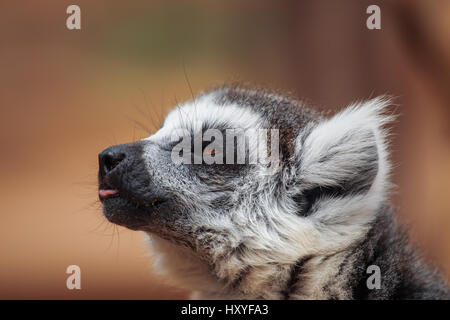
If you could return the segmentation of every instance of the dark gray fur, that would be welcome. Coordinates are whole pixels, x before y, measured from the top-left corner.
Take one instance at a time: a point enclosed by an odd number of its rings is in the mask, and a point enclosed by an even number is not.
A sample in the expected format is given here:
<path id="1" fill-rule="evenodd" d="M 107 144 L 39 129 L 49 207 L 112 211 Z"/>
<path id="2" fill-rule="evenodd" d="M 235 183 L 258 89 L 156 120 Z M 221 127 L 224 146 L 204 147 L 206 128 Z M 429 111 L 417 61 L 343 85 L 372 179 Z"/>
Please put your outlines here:
<path id="1" fill-rule="evenodd" d="M 328 299 L 337 298 L 332 288 L 334 283 L 342 277 L 346 278 L 346 290 L 351 293 L 352 299 L 365 300 L 387 300 L 424 299 L 450 299 L 450 292 L 448 286 L 436 268 L 426 263 L 411 244 L 403 227 L 398 224 L 390 207 L 386 205 L 381 207 L 366 237 L 347 251 L 347 256 L 336 271 L 335 278 L 324 286 L 324 291 L 328 292 Z M 367 268 L 372 265 L 380 267 L 382 277 L 380 289 L 368 289 L 367 280 L 371 274 L 367 274 Z M 308 271 L 304 270 L 303 276 L 307 276 Z M 300 274 L 297 282 L 302 282 Z M 343 270 L 348 270 L 345 275 Z"/>

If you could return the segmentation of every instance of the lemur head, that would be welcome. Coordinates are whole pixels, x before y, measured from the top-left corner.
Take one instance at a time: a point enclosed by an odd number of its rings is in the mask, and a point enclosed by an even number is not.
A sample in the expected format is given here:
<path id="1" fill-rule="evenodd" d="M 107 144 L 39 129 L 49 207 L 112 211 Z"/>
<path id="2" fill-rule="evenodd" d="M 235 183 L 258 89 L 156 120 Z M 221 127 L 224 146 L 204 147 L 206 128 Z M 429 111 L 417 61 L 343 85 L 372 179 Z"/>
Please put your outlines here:
<path id="1" fill-rule="evenodd" d="M 299 102 L 270 92 L 234 87 L 221 87 L 205 93 L 171 111 L 158 131 L 148 138 L 132 143 L 110 147 L 99 154 L 99 192 L 104 214 L 109 221 L 132 229 L 144 231 L 167 244 L 158 249 L 180 250 L 186 259 L 196 260 L 227 286 L 246 268 L 263 268 L 277 264 L 291 264 L 301 256 L 331 253 L 350 246 L 364 235 L 378 208 L 384 200 L 389 169 L 383 125 L 391 118 L 383 114 L 388 101 L 382 97 L 352 105 L 329 119 L 312 111 Z M 253 155 L 265 148 L 271 161 L 250 161 Z M 248 132 L 264 132 L 267 137 L 254 144 Z"/>

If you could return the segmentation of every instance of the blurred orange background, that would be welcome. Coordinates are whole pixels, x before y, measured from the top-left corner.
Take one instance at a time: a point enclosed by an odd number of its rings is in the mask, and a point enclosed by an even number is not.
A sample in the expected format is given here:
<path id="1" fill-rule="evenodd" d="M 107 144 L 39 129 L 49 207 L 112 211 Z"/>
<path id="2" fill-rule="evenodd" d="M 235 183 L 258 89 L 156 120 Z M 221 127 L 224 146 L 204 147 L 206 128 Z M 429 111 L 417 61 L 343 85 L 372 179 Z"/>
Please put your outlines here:
<path id="1" fill-rule="evenodd" d="M 96 178 L 98 153 L 107 146 L 147 137 L 144 127 L 155 131 L 169 107 L 191 97 L 190 86 L 195 94 L 212 85 L 232 81 L 241 81 L 289 91 L 325 110 L 336 110 L 356 100 L 386 93 L 394 95 L 400 117 L 394 128 L 392 151 L 395 165 L 393 179 L 398 187 L 392 198 L 402 221 L 410 226 L 410 234 L 426 255 L 450 278 L 450 129 L 450 1 L 421 1 L 294 1 L 169 1 L 38 1 L 4 1 L 0 6 L 0 216 L 0 299 L 44 299 L 141 298 L 156 299 L 185 298 L 187 293 L 170 286 L 152 273 L 151 262 L 142 234 L 109 224 L 103 217 L 97 198 Z M 81 267 L 82 290 L 66 289 L 66 268 L 73 263 Z M 81 30 L 67 30 L 66 25 L 66 9 L 72 3 L 81 7 Z M 381 7 L 381 30 L 368 30 L 366 8 L 373 3 Z"/>

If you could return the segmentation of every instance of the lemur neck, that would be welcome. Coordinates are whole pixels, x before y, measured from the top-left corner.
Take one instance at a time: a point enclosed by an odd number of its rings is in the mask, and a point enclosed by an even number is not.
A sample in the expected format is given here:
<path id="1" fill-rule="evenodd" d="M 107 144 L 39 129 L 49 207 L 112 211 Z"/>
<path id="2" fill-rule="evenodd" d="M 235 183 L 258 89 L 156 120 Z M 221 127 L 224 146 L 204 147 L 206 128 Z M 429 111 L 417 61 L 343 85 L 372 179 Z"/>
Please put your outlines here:
<path id="1" fill-rule="evenodd" d="M 245 263 L 246 259 L 239 255 L 239 250 L 225 259 L 217 261 L 210 271 L 217 280 L 219 291 L 204 293 L 204 297 L 212 295 L 216 297 L 227 298 L 262 299 L 351 299 L 356 295 L 361 297 L 367 294 L 365 286 L 368 275 L 366 269 L 377 259 L 379 250 L 389 250 L 384 247 L 387 243 L 383 239 L 387 233 L 395 233 L 395 225 L 392 220 L 391 214 L 387 207 L 382 206 L 366 235 L 353 243 L 349 243 L 347 247 L 338 250 L 318 252 L 306 254 L 299 251 L 295 259 L 293 256 L 291 262 L 257 264 Z"/>

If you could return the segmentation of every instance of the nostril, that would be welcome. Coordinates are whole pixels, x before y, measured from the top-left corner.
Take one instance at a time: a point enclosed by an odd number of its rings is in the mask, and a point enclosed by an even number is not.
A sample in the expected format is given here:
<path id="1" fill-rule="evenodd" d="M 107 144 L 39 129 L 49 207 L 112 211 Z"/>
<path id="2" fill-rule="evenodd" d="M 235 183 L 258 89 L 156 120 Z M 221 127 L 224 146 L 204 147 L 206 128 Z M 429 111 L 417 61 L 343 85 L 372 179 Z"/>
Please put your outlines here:
<path id="1" fill-rule="evenodd" d="M 125 157 L 124 153 L 119 155 L 107 155 L 104 160 L 105 171 L 107 172 L 113 170 Z"/>
<path id="2" fill-rule="evenodd" d="M 99 164 L 100 170 L 103 175 L 106 174 L 111 171 L 121 162 L 125 159 L 126 155 L 122 152 L 117 151 L 109 149 L 108 149 L 104 151 L 99 155 Z"/>

